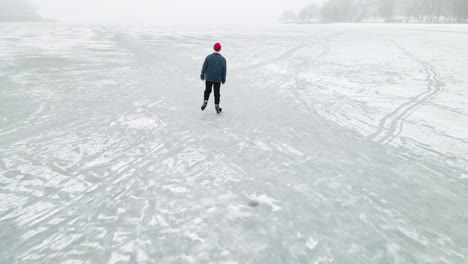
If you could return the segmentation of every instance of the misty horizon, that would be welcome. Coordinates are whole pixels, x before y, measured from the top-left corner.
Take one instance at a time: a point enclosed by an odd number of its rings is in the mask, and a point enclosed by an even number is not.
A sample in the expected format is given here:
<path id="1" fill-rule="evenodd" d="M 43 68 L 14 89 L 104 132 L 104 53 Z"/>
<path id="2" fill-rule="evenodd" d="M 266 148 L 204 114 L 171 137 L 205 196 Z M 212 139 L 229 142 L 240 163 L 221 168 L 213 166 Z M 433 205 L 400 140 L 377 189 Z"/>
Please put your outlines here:
<path id="1" fill-rule="evenodd" d="M 82 1 L 74 0 L 31 0 L 37 8 L 40 15 L 45 18 L 67 23 L 104 24 L 153 24 L 182 26 L 187 25 L 215 26 L 238 25 L 260 25 L 277 23 L 281 13 L 287 10 L 297 11 L 309 3 L 322 1 L 295 0 L 291 1 L 283 0 L 271 2 L 263 0 L 254 2 L 245 0 L 235 2 L 223 3 L 212 0 L 207 0 L 195 3 L 191 1 L 172 1 L 160 0 L 156 1 L 142 0 L 93 1 L 87 0 Z"/>
<path id="2" fill-rule="evenodd" d="M 90 0 L 79 1 L 75 0 L 0 0 L 0 22 L 17 22 L 50 21 L 74 24 L 90 25 L 94 24 L 109 25 L 141 25 L 165 27 L 181 27 L 197 29 L 219 29 L 233 26 L 247 28 L 276 25 L 280 23 L 291 24 L 330 23 L 356 23 L 365 22 L 378 23 L 382 22 L 391 23 L 466 23 L 468 16 L 468 0 L 456 0 L 444 2 L 434 2 L 415 0 L 402 1 L 396 0 L 365 1 L 359 0 L 296 0 L 292 2 L 281 0 L 273 2 L 262 0 L 251 3 L 246 0 L 238 1 L 234 3 L 222 3 L 212 0 L 206 0 L 196 3 L 187 1 L 171 2 L 167 0 L 138 0 L 134 1 L 126 0 L 102 0 L 94 2 Z"/>

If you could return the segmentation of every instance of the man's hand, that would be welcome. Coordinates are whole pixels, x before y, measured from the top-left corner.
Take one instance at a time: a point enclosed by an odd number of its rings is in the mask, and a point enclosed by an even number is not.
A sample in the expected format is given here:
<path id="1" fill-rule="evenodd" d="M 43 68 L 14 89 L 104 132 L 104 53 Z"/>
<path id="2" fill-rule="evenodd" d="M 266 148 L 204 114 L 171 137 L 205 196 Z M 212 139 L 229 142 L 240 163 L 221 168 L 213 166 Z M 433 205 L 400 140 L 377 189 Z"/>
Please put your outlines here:
<path id="1" fill-rule="evenodd" d="M 224 85 L 226 81 L 227 80 L 223 80 L 222 83 Z"/>
<path id="2" fill-rule="evenodd" d="M 202 73 L 200 76 L 200 78 L 203 82 L 205 78 L 205 77 Z"/>

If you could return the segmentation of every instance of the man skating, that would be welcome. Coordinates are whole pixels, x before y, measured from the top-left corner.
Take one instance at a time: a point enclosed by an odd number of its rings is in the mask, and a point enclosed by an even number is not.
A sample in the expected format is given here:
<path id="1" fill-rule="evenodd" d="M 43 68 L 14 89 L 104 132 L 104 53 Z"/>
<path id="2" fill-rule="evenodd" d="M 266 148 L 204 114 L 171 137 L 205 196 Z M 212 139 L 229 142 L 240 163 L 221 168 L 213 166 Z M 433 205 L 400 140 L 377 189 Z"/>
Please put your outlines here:
<path id="1" fill-rule="evenodd" d="M 221 113 L 222 109 L 219 107 L 220 99 L 220 92 L 221 84 L 225 84 L 226 80 L 227 66 L 226 59 L 220 54 L 221 48 L 221 43 L 216 43 L 213 48 L 214 52 L 205 58 L 201 73 L 200 78 L 205 81 L 206 86 L 204 94 L 204 101 L 201 110 L 205 110 L 212 90 L 214 87 L 215 104 L 215 108 L 217 113 Z"/>

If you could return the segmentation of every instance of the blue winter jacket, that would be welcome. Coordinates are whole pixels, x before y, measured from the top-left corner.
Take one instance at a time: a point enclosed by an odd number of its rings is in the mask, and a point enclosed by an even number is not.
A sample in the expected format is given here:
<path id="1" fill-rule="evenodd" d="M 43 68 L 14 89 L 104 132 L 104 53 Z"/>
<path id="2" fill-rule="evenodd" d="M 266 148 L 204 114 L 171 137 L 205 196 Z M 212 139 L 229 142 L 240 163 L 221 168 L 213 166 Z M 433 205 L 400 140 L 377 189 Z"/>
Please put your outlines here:
<path id="1" fill-rule="evenodd" d="M 217 53 L 213 53 L 206 57 L 206 58 L 203 65 L 201 73 L 201 78 L 206 80 L 208 81 L 222 83 L 224 84 L 226 80 L 227 66 L 226 60 L 221 54 Z"/>

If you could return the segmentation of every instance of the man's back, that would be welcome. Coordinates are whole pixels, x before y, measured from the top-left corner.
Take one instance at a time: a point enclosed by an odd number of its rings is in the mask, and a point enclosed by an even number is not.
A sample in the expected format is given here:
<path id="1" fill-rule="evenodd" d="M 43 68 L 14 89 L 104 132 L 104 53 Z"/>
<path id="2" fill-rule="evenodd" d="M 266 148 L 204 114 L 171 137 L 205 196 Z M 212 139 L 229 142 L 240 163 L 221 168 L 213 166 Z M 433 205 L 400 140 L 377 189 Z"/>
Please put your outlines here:
<path id="1" fill-rule="evenodd" d="M 208 81 L 220 83 L 224 83 L 226 80 L 226 59 L 220 54 L 216 52 L 215 52 L 206 57 L 204 64 L 203 63 L 202 75 L 205 75 L 205 79 Z"/>

